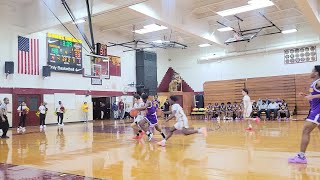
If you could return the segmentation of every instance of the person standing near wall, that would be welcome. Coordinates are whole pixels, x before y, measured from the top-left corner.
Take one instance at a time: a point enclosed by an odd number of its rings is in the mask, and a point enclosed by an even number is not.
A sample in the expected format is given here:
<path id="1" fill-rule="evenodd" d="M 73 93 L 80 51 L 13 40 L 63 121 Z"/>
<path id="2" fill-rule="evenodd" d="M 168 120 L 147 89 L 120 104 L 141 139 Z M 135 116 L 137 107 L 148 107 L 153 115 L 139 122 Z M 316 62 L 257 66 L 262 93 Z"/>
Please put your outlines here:
<path id="1" fill-rule="evenodd" d="M 164 104 L 164 110 L 162 111 L 166 112 L 169 112 L 170 110 L 170 104 L 168 99 L 167 98 Z M 165 113 L 164 116 L 166 120 L 169 116 L 170 115 Z"/>
<path id="2" fill-rule="evenodd" d="M 114 119 L 118 119 L 119 115 L 118 114 L 118 106 L 116 102 L 115 101 L 112 105 L 112 107 L 113 115 Z"/>
<path id="3" fill-rule="evenodd" d="M 45 102 L 41 103 L 41 104 L 39 108 L 39 112 L 40 112 L 39 116 L 40 120 L 40 130 L 43 130 L 41 129 L 46 128 L 45 120 L 46 118 L 46 114 L 48 110 L 46 106 L 47 104 L 48 103 Z"/>
<path id="4" fill-rule="evenodd" d="M 56 108 L 57 116 L 58 126 L 64 126 L 63 121 L 63 120 L 65 109 L 61 101 L 59 101 L 58 104 L 59 104 Z"/>
<path id="5" fill-rule="evenodd" d="M 27 115 L 29 111 L 29 108 L 27 107 L 25 102 L 22 102 L 18 108 L 17 107 L 17 112 L 18 110 L 20 120 L 17 130 L 18 133 L 23 132 L 23 134 L 26 130 L 26 126 L 25 126 Z"/>
<path id="6" fill-rule="evenodd" d="M 125 107 L 125 105 L 122 99 L 120 99 L 120 101 L 118 105 L 119 111 L 119 118 L 122 119 L 123 119 L 124 115 L 125 111 L 124 113 L 125 109 L 124 105 Z"/>
<path id="7" fill-rule="evenodd" d="M 99 105 L 100 111 L 100 116 L 101 120 L 103 120 L 105 116 L 105 104 L 101 102 L 100 103 L 100 107 Z"/>
<path id="8" fill-rule="evenodd" d="M 9 128 L 9 125 L 7 115 L 8 111 L 7 110 L 7 105 L 9 104 L 9 100 L 7 97 L 3 99 L 3 103 L 1 103 L 0 108 L 0 129 L 2 129 L 3 133 L 1 137 L 1 138 L 5 139 L 3 138 L 10 138 L 7 136 L 7 132 Z"/>
<path id="9" fill-rule="evenodd" d="M 84 102 L 81 108 L 83 112 L 84 119 L 84 123 L 87 123 L 88 121 L 88 113 L 89 107 L 87 103 L 88 102 Z"/>

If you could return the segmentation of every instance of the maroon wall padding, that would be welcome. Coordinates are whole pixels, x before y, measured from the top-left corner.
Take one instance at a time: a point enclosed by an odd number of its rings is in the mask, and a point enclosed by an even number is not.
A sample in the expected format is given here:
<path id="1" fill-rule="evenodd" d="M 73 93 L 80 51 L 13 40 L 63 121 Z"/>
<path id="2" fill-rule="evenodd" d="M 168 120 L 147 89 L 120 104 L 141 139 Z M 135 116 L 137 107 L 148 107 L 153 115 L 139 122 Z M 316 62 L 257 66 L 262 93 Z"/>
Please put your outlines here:
<path id="1" fill-rule="evenodd" d="M 171 81 L 171 79 L 174 73 L 176 73 L 176 71 L 174 71 L 172 67 L 169 67 L 162 80 L 158 87 L 157 92 L 168 92 L 169 88 L 169 84 Z M 194 91 L 183 79 L 182 81 L 182 88 L 183 92 L 194 92 Z"/>

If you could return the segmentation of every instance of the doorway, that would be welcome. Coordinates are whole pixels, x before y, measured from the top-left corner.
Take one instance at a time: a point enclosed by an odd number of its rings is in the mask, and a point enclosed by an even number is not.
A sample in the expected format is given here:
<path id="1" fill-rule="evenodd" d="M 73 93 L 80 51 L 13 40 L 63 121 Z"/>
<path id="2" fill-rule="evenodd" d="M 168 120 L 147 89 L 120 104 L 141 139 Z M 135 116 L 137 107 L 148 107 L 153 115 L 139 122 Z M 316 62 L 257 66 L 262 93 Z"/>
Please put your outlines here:
<path id="1" fill-rule="evenodd" d="M 96 120 L 103 120 L 110 119 L 111 115 L 111 97 L 94 97 L 92 98 L 93 106 L 93 119 Z"/>
<path id="2" fill-rule="evenodd" d="M 17 110 L 18 106 L 23 102 L 25 102 L 30 110 L 28 114 L 27 115 L 26 122 L 26 126 L 38 126 L 39 124 L 39 119 L 36 115 L 36 111 L 37 112 L 41 102 L 41 95 L 16 95 L 16 97 L 14 100 L 15 102 L 13 104 L 13 112 L 15 112 L 13 115 L 13 127 L 17 127 L 19 124 L 20 119 Z"/>

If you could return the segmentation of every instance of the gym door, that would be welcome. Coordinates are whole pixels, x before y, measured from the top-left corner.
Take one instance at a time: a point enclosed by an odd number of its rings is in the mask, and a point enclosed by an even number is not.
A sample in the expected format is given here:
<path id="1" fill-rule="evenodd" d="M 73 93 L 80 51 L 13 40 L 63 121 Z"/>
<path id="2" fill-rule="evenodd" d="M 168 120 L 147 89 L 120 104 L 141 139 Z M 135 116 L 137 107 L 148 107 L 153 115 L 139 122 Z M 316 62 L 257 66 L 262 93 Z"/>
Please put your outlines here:
<path id="1" fill-rule="evenodd" d="M 25 102 L 30 110 L 28 114 L 27 115 L 26 122 L 26 126 L 38 126 L 39 124 L 39 119 L 36 115 L 36 111 L 37 112 L 41 102 L 41 96 L 39 95 L 17 95 L 14 103 L 15 107 L 13 107 L 13 112 L 15 112 L 13 120 L 13 127 L 17 127 L 19 123 L 19 115 L 17 109 L 19 105 L 23 102 Z"/>

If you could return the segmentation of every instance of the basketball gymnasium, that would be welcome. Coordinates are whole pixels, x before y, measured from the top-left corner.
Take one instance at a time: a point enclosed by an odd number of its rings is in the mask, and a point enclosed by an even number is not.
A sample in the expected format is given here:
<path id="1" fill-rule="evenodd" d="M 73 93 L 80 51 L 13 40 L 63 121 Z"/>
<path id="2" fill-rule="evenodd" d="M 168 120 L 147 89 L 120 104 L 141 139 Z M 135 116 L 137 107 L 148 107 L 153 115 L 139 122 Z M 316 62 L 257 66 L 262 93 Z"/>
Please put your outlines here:
<path id="1" fill-rule="evenodd" d="M 63 180 L 90 179 L 127 180 L 133 179 L 154 180 L 160 179 L 187 180 L 191 179 L 262 180 L 277 179 L 320 180 L 320 65 L 318 61 L 320 38 L 320 4 L 318 0 L 0 0 L 0 11 L 0 180 L 12 180 L 59 179 Z"/>

